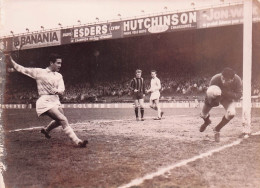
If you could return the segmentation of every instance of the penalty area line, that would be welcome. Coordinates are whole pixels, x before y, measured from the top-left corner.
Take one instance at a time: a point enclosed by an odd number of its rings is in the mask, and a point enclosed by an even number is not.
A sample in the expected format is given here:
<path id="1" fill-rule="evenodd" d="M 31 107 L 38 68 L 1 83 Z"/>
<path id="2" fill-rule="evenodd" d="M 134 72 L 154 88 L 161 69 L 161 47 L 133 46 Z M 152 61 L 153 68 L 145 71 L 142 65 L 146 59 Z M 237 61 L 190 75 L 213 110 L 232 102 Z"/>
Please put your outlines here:
<path id="1" fill-rule="evenodd" d="M 36 130 L 44 127 L 31 127 L 29 128 L 18 129 L 12 130 L 7 131 L 10 132 L 16 132 L 30 130 Z"/>
<path id="2" fill-rule="evenodd" d="M 122 120 L 114 119 L 116 120 L 110 119 L 112 120 L 95 120 L 83 122 L 73 123 L 69 124 L 72 125 L 79 125 L 83 124 L 84 126 L 84 124 L 92 122 L 93 123 L 102 123 L 117 122 L 132 121 L 137 121 L 133 119 L 120 119 Z M 40 126 L 36 127 L 32 127 L 19 129 L 10 130 L 6 132 L 16 132 L 23 131 L 34 130 L 38 130 L 44 127 L 45 126 Z M 173 117 L 184 117 L 188 115 L 174 115 L 176 116 L 172 116 Z M 151 120 L 155 117 L 149 116 L 148 116 L 146 120 Z M 171 117 L 171 116 L 167 116 L 167 117 Z"/>
<path id="3" fill-rule="evenodd" d="M 259 135 L 260 135 L 260 131 L 257 132 L 251 134 L 254 136 Z"/>
<path id="4" fill-rule="evenodd" d="M 38 130 L 44 128 L 44 126 L 40 126 L 38 127 L 32 127 L 20 129 L 9 130 L 8 132 L 16 132 L 23 131 L 34 130 Z M 73 124 L 69 124 L 71 125 L 75 125 L 84 124 L 86 123 L 77 123 Z"/>
<path id="5" fill-rule="evenodd" d="M 128 188 L 134 186 L 138 186 L 142 184 L 145 180 L 150 180 L 154 178 L 162 175 L 176 168 L 184 166 L 199 159 L 200 159 L 211 156 L 212 155 L 226 149 L 240 144 L 243 140 L 243 139 L 239 139 L 229 144 L 224 145 L 220 147 L 210 150 L 206 152 L 193 157 L 185 160 L 183 160 L 177 163 L 172 164 L 163 168 L 161 168 L 154 172 L 146 174 L 146 175 L 140 178 L 137 178 L 132 180 L 128 183 L 120 186 L 117 188 Z M 260 134 L 260 130 L 259 132 L 254 133 L 251 135 L 258 135 Z M 243 138 L 245 139 L 247 138 Z"/>

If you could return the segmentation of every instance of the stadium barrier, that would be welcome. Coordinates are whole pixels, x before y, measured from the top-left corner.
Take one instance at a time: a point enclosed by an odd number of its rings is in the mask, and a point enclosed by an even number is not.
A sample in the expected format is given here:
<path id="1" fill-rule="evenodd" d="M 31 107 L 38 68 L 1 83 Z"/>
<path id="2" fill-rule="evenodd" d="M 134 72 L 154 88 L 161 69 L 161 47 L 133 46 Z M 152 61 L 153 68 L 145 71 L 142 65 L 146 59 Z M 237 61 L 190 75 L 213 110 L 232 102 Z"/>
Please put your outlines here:
<path id="1" fill-rule="evenodd" d="M 32 104 L 0 104 L 0 109 L 31 109 L 32 108 Z"/>
<path id="2" fill-rule="evenodd" d="M 135 104 L 131 103 L 72 103 L 70 104 L 62 104 L 62 107 L 65 108 L 84 108 L 82 109 L 91 108 L 133 108 Z M 195 102 L 187 101 L 184 101 L 180 102 L 172 102 L 162 103 L 160 104 L 162 108 L 200 108 L 203 106 L 203 102 Z M 0 104 L 0 109 L 28 109 L 35 108 L 35 105 L 33 104 Z M 252 108 L 260 108 L 260 102 L 253 102 L 252 104 Z M 241 102 L 237 102 L 236 105 L 237 108 L 242 108 L 242 104 Z M 148 108 L 149 108 L 149 103 L 145 103 L 145 107 Z M 216 108 L 222 108 L 222 105 L 221 105 Z"/>

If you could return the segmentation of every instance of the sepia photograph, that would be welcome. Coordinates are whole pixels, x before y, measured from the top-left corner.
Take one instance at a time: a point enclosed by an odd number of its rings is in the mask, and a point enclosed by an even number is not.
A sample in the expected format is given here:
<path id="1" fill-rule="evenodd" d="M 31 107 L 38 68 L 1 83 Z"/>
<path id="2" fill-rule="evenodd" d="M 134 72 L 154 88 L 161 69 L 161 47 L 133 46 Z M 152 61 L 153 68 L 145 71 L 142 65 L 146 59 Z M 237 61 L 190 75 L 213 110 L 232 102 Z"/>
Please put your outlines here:
<path id="1" fill-rule="evenodd" d="M 253 188 L 260 187 L 260 0 L 20 0 L 0 0 L 0 188 L 189 188 Z"/>

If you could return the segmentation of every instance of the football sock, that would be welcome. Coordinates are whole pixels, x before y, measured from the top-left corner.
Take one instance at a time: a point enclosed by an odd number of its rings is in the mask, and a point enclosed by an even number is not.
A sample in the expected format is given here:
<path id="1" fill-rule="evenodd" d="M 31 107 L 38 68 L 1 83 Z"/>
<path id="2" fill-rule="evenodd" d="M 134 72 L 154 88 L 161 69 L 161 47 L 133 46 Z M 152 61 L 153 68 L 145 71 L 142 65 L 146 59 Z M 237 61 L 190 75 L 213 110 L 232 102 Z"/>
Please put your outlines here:
<path id="1" fill-rule="evenodd" d="M 210 114 L 209 116 L 209 112 L 208 114 L 203 114 L 205 113 L 201 112 L 200 115 L 201 118 L 205 120 L 209 118 Z"/>
<path id="2" fill-rule="evenodd" d="M 224 116 L 219 124 L 215 127 L 215 131 L 219 132 L 230 120 L 226 119 L 225 116 Z"/>
<path id="3" fill-rule="evenodd" d="M 61 125 L 56 121 L 54 120 L 50 122 L 50 123 L 45 130 L 48 134 L 51 130 L 52 130 Z"/>
<path id="4" fill-rule="evenodd" d="M 141 113 L 141 118 L 143 118 L 144 114 L 144 108 L 142 108 L 140 109 Z"/>
<path id="5" fill-rule="evenodd" d="M 158 117 L 161 118 L 161 110 L 162 109 L 158 108 Z"/>
<path id="6" fill-rule="evenodd" d="M 203 117 L 204 116 L 201 116 L 205 122 L 209 122 L 211 120 L 209 119 L 210 117 L 209 113 L 208 115 Z"/>
<path id="7" fill-rule="evenodd" d="M 136 118 L 138 118 L 138 106 L 137 108 L 136 106 L 135 111 Z"/>
<path id="8" fill-rule="evenodd" d="M 69 126 L 68 126 L 64 129 L 63 129 L 66 135 L 76 144 L 77 144 L 81 141 L 74 132 L 72 128 Z"/>

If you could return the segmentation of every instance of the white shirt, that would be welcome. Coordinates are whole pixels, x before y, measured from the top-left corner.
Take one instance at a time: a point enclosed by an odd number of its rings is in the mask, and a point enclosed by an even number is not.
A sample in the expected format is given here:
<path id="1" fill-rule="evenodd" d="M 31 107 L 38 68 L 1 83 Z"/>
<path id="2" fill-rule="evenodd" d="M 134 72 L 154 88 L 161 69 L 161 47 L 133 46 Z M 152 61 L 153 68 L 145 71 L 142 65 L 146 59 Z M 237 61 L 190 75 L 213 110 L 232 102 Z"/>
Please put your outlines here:
<path id="1" fill-rule="evenodd" d="M 15 64 L 14 68 L 19 72 L 20 72 L 36 80 L 38 92 L 40 96 L 43 95 L 54 95 L 58 93 L 56 92 L 64 92 L 65 88 L 63 78 L 61 74 L 60 73 L 51 71 L 49 68 L 44 69 L 40 68 L 26 68 L 20 65 L 16 64 Z"/>
<path id="2" fill-rule="evenodd" d="M 152 78 L 151 81 L 151 89 L 150 87 L 151 91 L 151 92 L 155 92 L 160 90 L 161 88 L 161 84 L 160 80 L 156 77 L 154 78 Z"/>

